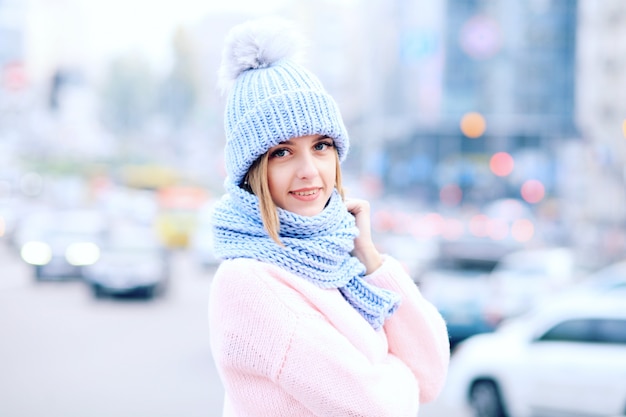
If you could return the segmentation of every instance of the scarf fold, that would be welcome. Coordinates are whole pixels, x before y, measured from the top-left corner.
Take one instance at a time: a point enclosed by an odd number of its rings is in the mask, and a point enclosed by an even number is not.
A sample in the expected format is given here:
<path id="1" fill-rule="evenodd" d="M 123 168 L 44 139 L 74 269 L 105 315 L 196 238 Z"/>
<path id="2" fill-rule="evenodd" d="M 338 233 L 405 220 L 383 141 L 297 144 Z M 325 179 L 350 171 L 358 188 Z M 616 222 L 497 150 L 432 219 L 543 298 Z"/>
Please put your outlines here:
<path id="1" fill-rule="evenodd" d="M 364 280 L 365 266 L 355 257 L 351 255 L 358 232 L 353 215 L 348 212 L 338 192 L 334 191 L 326 207 L 320 214 L 311 217 L 303 216 L 278 208 L 280 227 L 279 236 L 284 247 L 279 246 L 268 234 L 263 225 L 257 197 L 235 185 L 229 184 L 227 188 L 228 193 L 217 204 L 213 213 L 214 247 L 217 256 L 222 259 L 249 258 L 278 265 L 324 289 L 337 288 L 346 300 L 377 330 L 381 328 L 385 320 L 393 314 L 399 305 L 400 299 L 399 295 L 389 290 L 372 285 Z"/>

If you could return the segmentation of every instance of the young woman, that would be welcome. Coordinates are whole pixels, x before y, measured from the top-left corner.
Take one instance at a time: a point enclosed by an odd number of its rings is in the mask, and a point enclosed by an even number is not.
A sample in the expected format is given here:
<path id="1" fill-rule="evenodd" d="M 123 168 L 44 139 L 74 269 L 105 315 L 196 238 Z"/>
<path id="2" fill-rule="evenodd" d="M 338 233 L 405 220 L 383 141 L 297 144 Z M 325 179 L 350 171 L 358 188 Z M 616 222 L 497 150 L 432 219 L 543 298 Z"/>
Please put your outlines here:
<path id="1" fill-rule="evenodd" d="M 274 21 L 251 21 L 233 28 L 227 38 L 221 74 L 228 91 L 225 115 L 226 196 L 217 204 L 214 215 L 216 252 L 223 260 L 212 281 L 209 310 L 212 353 L 225 389 L 224 416 L 329 416 L 416 417 L 420 403 L 435 399 L 443 386 L 449 360 L 449 345 L 445 323 L 435 308 L 422 297 L 417 287 L 396 260 L 377 251 L 370 232 L 370 209 L 367 201 L 343 198 L 340 164 L 348 153 L 349 141 L 338 107 L 316 77 L 293 59 L 297 47 L 296 36 L 289 25 Z"/>

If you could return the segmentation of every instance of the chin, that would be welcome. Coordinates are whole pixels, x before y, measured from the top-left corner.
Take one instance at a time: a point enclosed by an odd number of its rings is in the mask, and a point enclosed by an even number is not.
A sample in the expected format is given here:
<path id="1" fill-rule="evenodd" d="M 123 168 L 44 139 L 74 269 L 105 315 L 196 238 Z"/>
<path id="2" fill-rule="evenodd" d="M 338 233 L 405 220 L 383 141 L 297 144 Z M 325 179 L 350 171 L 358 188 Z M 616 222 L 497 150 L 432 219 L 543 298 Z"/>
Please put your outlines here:
<path id="1" fill-rule="evenodd" d="M 330 200 L 330 195 L 317 200 L 309 202 L 295 201 L 284 201 L 288 204 L 281 205 L 277 205 L 280 207 L 295 214 L 306 217 L 312 217 L 318 215 L 323 212 L 327 205 Z"/>
<path id="2" fill-rule="evenodd" d="M 298 215 L 306 217 L 313 217 L 321 213 L 323 211 L 321 210 L 306 210 L 304 211 L 296 212 Z"/>
<path id="3" fill-rule="evenodd" d="M 323 211 L 324 207 L 308 207 L 304 208 L 300 208 L 292 211 L 296 214 L 301 215 L 299 216 L 311 217 L 315 216 L 319 214 Z"/>

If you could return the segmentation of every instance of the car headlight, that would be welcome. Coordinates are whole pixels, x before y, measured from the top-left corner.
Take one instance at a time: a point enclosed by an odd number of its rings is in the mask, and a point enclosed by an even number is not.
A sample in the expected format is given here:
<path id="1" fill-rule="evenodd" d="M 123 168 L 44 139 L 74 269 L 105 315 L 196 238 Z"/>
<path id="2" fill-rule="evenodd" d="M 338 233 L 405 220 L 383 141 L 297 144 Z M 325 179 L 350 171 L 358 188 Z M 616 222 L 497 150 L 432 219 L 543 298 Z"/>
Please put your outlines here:
<path id="1" fill-rule="evenodd" d="M 51 261 L 52 257 L 52 251 L 49 245 L 43 242 L 36 241 L 32 241 L 24 244 L 21 249 L 20 254 L 23 260 L 28 263 L 32 265 L 45 265 Z"/>
<path id="2" fill-rule="evenodd" d="M 100 257 L 100 249 L 95 243 L 89 242 L 77 242 L 69 245 L 65 252 L 65 258 L 71 265 L 78 266 L 91 265 L 98 261 Z"/>

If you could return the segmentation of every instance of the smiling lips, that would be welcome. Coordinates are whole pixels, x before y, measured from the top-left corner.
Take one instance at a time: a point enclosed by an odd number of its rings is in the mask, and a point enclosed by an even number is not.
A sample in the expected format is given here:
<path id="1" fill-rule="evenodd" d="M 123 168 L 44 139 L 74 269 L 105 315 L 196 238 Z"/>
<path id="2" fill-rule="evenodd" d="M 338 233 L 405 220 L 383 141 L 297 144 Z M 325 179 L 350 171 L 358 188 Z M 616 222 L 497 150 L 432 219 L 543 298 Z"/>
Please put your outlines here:
<path id="1" fill-rule="evenodd" d="M 321 188 L 310 188 L 308 189 L 303 189 L 295 191 L 291 191 L 290 194 L 297 199 L 303 201 L 310 201 L 315 199 L 318 195 Z"/>

